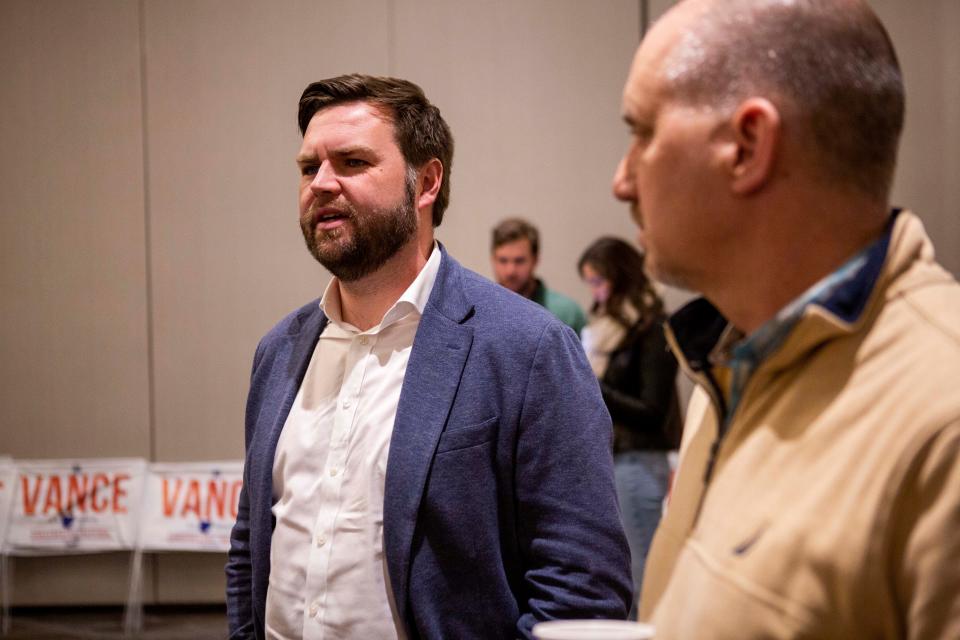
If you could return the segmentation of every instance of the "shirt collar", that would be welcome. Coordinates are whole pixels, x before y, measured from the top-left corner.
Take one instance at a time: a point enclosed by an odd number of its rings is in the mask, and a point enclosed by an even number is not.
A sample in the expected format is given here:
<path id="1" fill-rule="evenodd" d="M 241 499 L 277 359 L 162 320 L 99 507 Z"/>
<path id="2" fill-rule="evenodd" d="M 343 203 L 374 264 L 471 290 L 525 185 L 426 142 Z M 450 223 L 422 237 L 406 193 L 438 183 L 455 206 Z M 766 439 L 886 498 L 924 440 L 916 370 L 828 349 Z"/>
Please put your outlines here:
<path id="1" fill-rule="evenodd" d="M 363 333 L 375 333 L 415 312 L 418 316 L 422 316 L 438 274 L 442 255 L 435 241 L 430 256 L 414 280 L 388 310 L 378 325 Z M 338 280 L 335 276 L 328 284 L 319 303 L 321 309 L 333 325 L 343 330 L 353 333 L 359 333 L 358 329 L 343 320 L 341 298 Z"/>
<path id="2" fill-rule="evenodd" d="M 529 299 L 545 307 L 546 289 L 546 284 L 539 278 L 535 278 L 535 285 Z"/>

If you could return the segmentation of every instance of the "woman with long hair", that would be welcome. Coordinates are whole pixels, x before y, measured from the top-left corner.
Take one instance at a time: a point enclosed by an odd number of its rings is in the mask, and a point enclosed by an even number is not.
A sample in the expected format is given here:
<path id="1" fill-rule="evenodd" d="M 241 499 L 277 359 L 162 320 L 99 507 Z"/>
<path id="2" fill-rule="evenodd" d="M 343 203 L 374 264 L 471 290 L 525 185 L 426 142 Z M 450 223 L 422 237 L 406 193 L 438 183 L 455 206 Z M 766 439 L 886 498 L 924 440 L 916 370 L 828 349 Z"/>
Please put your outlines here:
<path id="1" fill-rule="evenodd" d="M 632 556 L 632 571 L 636 591 L 639 595 L 648 548 L 661 515 L 663 501 L 667 492 L 670 472 L 667 453 L 679 444 L 680 416 L 675 382 L 677 363 L 667 345 L 663 328 L 665 317 L 663 304 L 643 270 L 643 256 L 627 242 L 613 237 L 602 237 L 588 247 L 578 261 L 579 274 L 591 290 L 593 303 L 582 338 L 589 361 L 597 377 L 614 426 L 614 454 L 617 489 L 625 528 Z"/>

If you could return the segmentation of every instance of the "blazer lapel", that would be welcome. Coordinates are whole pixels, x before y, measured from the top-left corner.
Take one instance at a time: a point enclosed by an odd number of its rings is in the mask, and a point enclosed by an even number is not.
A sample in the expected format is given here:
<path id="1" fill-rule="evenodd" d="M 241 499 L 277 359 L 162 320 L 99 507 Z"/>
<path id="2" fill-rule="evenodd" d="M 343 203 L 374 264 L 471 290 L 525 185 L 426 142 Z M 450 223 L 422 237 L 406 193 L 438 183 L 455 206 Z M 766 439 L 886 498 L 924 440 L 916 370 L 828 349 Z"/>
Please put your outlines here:
<path id="1" fill-rule="evenodd" d="M 462 269 L 441 246 L 443 261 L 428 303 L 420 322 L 406 370 L 390 445 L 385 484 L 384 509 L 384 546 L 392 590 L 400 619 L 407 620 L 408 579 L 411 547 L 419 507 L 436 447 L 452 406 L 473 338 L 473 328 L 465 324 L 473 309 L 464 299 L 462 287 Z"/>
<path id="2" fill-rule="evenodd" d="M 300 329 L 297 333 L 290 336 L 292 343 L 289 359 L 286 363 L 287 374 L 284 381 L 283 402 L 277 415 L 271 433 L 272 446 L 270 458 L 272 465 L 273 453 L 280 434 L 301 384 L 317 344 L 319 337 L 327 323 L 327 319 L 324 313 L 318 308 L 317 312 L 305 319 Z"/>
<path id="3" fill-rule="evenodd" d="M 276 448 L 279 437 L 308 366 L 319 337 L 327 322 L 327 318 L 318 307 L 316 311 L 305 318 L 297 330 L 284 337 L 287 342 L 274 367 L 284 373 L 277 383 L 277 390 L 268 395 L 274 395 L 282 400 L 273 411 L 265 414 L 263 420 L 269 421 L 269 429 L 259 430 L 264 434 L 257 437 L 265 439 L 265 443 L 257 448 L 265 453 L 257 457 L 256 462 L 259 466 L 258 473 L 262 485 L 261 494 L 266 501 L 267 509 L 272 503 L 272 471 Z M 272 521 L 267 517 L 267 523 Z"/>

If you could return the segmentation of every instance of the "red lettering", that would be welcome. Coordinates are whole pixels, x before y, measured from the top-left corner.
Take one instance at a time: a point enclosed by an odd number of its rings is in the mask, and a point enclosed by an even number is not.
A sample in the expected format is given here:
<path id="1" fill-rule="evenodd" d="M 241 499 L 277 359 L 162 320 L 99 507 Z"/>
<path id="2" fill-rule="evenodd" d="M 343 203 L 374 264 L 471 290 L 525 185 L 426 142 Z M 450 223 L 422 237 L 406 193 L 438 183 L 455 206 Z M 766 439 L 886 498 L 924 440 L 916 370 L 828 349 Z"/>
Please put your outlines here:
<path id="1" fill-rule="evenodd" d="M 207 489 L 208 491 L 205 513 L 208 520 L 212 520 L 214 516 L 213 512 L 216 508 L 216 517 L 222 519 L 224 516 L 227 495 L 227 486 L 226 481 L 222 481 L 209 480 Z"/>
<path id="2" fill-rule="evenodd" d="M 169 517 L 173 516 L 175 507 L 182 487 L 182 480 L 178 477 L 175 482 L 175 488 L 171 497 L 169 490 L 169 478 L 163 478 L 162 483 L 163 512 L 165 517 Z"/>
<path id="3" fill-rule="evenodd" d="M 121 499 L 127 495 L 126 489 L 121 485 L 130 479 L 130 475 L 125 473 L 119 473 L 114 476 L 113 485 L 113 502 L 112 507 L 114 513 L 126 513 L 127 511 L 126 506 L 121 504 Z"/>
<path id="4" fill-rule="evenodd" d="M 29 488 L 30 478 L 24 474 L 21 478 L 24 514 L 28 516 L 35 514 L 37 504 L 39 497 L 42 476 L 36 476 L 34 488 L 31 495 Z"/>
<path id="5" fill-rule="evenodd" d="M 100 488 L 108 488 L 110 485 L 110 479 L 106 474 L 98 473 L 93 477 L 93 486 L 91 492 L 91 507 L 94 512 L 101 513 L 108 509 L 110 502 L 109 497 L 98 493 Z M 102 496 L 102 500 L 98 498 Z"/>
<path id="6" fill-rule="evenodd" d="M 230 501 L 232 517 L 235 521 L 238 516 L 239 496 L 243 485 L 242 480 L 235 480 L 232 488 Z"/>
<path id="7" fill-rule="evenodd" d="M 188 512 L 193 512 L 199 520 L 201 516 L 200 509 L 201 505 L 200 490 L 200 486 L 198 481 L 194 479 L 189 482 L 187 492 L 184 499 L 184 503 L 181 512 L 181 517 L 185 516 Z"/>
<path id="8" fill-rule="evenodd" d="M 48 482 L 45 504 L 44 503 L 43 513 L 46 514 L 50 512 L 52 507 L 54 512 L 59 513 L 63 510 L 62 499 L 62 494 L 59 476 L 51 476 Z"/>
<path id="9" fill-rule="evenodd" d="M 89 475 L 72 474 L 69 479 L 67 502 L 68 508 L 75 509 L 80 512 L 85 512 L 87 496 L 89 487 Z"/>

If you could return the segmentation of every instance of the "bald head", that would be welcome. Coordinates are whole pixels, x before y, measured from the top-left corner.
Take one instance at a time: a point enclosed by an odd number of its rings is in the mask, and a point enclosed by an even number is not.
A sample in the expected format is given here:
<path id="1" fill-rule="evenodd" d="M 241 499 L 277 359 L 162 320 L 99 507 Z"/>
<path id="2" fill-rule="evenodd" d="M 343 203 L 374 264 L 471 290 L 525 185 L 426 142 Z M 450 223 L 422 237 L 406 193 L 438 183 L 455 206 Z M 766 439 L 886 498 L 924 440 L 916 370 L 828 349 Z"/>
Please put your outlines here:
<path id="1" fill-rule="evenodd" d="M 888 34 L 872 10 L 861 0 L 685 0 L 667 15 L 662 26 L 670 42 L 658 43 L 664 54 L 660 68 L 664 87 L 674 98 L 694 104 L 732 110 L 747 97 L 760 96 L 769 99 L 795 121 L 800 139 L 825 179 L 850 186 L 884 204 L 889 193 L 904 114 L 904 92 L 898 61 Z M 658 24 L 650 36 L 656 38 Z"/>

